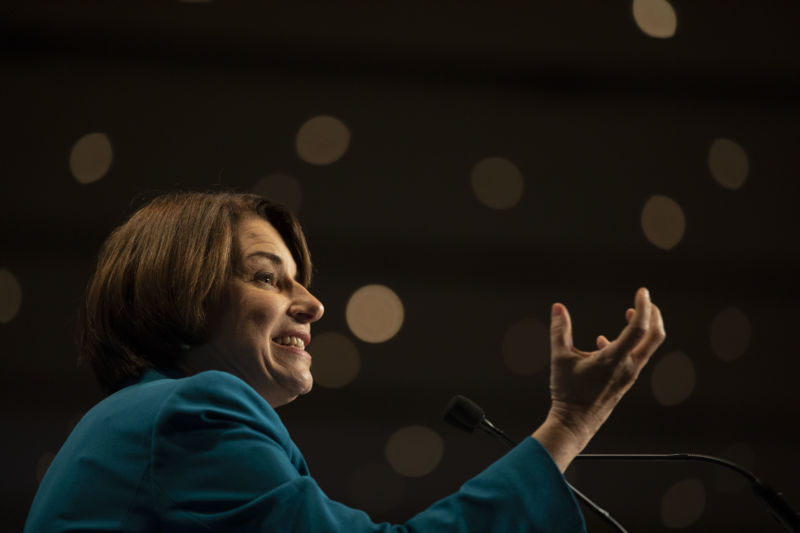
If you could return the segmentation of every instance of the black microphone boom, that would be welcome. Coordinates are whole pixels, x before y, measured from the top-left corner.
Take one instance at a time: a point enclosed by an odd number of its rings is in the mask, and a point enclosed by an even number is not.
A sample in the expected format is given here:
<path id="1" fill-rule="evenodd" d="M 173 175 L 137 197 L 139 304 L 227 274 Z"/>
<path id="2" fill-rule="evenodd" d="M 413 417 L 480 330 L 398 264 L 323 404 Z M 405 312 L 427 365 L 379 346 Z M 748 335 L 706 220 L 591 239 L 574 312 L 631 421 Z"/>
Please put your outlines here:
<path id="1" fill-rule="evenodd" d="M 763 483 L 759 478 L 739 465 L 717 457 L 699 454 L 687 453 L 673 453 L 669 454 L 579 454 L 575 460 L 626 461 L 652 461 L 656 462 L 675 461 L 694 461 L 711 463 L 728 468 L 748 479 L 754 494 L 763 501 L 771 515 L 791 533 L 800 533 L 800 516 L 778 492 Z"/>
<path id="2" fill-rule="evenodd" d="M 703 461 L 723 466 L 735 471 L 749 480 L 753 491 L 766 505 L 772 516 L 789 531 L 793 533 L 800 533 L 800 516 L 779 493 L 763 483 L 754 475 L 735 463 L 711 456 L 687 453 L 675 453 L 671 454 L 578 454 L 575 460 L 628 461 Z M 478 428 L 514 446 L 516 443 L 486 418 L 484 412 L 477 404 L 462 396 L 455 396 L 450 401 L 444 413 L 444 418 L 446 422 L 467 432 L 472 432 Z M 613 518 L 570 485 L 574 493 L 605 519 L 620 531 L 626 531 Z"/>

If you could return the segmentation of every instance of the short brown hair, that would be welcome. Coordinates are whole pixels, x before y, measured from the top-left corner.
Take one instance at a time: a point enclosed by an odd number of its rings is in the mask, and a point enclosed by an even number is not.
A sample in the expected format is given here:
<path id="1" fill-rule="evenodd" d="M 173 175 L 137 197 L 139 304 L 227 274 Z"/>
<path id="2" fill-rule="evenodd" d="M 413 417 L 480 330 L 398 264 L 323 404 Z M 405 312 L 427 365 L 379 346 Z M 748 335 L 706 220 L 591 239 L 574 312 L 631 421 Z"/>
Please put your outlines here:
<path id="1" fill-rule="evenodd" d="M 285 207 L 256 195 L 225 192 L 181 192 L 159 196 L 134 212 L 127 221 L 112 232 L 99 252 L 96 268 L 88 283 L 78 322 L 79 362 L 89 361 L 104 392 L 111 393 L 121 388 L 126 381 L 138 377 L 148 367 L 173 367 L 183 345 L 195 345 L 204 342 L 208 314 L 220 300 L 226 282 L 236 268 L 233 250 L 235 230 L 241 221 L 252 216 L 261 218 L 273 225 L 283 239 L 297 265 L 297 280 L 307 287 L 311 277 L 311 260 L 305 237 L 297 218 Z"/>

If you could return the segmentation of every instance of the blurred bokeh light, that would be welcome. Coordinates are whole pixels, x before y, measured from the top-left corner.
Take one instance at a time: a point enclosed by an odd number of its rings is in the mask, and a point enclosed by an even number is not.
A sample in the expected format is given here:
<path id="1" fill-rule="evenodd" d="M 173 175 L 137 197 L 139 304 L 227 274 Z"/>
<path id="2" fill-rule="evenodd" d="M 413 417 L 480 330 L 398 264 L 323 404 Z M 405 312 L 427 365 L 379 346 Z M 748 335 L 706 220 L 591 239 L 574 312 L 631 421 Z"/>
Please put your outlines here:
<path id="1" fill-rule="evenodd" d="M 642 229 L 647 239 L 654 245 L 665 250 L 669 250 L 675 247 L 682 239 L 686 228 L 686 220 L 682 209 L 676 202 L 667 196 L 659 195 L 653 195 L 648 199 L 643 208 L 641 218 Z"/>
<path id="2" fill-rule="evenodd" d="M 338 118 L 328 115 L 314 116 L 301 125 L 297 134 L 296 141 L 297 154 L 302 160 L 315 165 L 327 165 L 340 159 L 346 152 L 350 143 L 350 132 L 346 125 Z"/>
<path id="3" fill-rule="evenodd" d="M 444 451 L 444 442 L 437 432 L 427 427 L 419 425 L 412 425 L 400 429 L 391 435 L 387 442 L 385 450 L 386 457 L 389 463 L 395 471 L 407 477 L 421 477 L 429 474 L 440 464 Z"/>
<path id="4" fill-rule="evenodd" d="M 661 507 L 661 514 L 662 522 L 668 527 L 678 529 L 687 527 L 697 522 L 704 512 L 706 504 L 706 491 L 702 482 L 695 478 L 689 478 L 676 483 L 669 488 L 663 497 Z"/>
<path id="5" fill-rule="evenodd" d="M 490 208 L 499 209 L 507 209 L 516 206 L 522 197 L 524 186 L 522 174 L 515 164 L 505 158 L 495 157 L 490 157 L 478 161 L 472 169 L 471 178 L 472 189 L 479 201 Z"/>
<path id="6" fill-rule="evenodd" d="M 337 388 L 347 385 L 357 377 L 360 369 L 360 357 L 356 345 L 345 335 L 335 332 L 325 332 L 314 335 L 308 350 L 312 355 L 312 373 L 314 382 L 329 388 Z"/>
<path id="7" fill-rule="evenodd" d="M 673 7 L 667 0 L 633 0 L 632 8 L 634 19 L 638 27 L 646 34 L 651 37 L 658 38 L 669 38 L 674 36 L 677 26 L 677 16 Z"/>
<path id="8" fill-rule="evenodd" d="M 731 306 L 720 311 L 713 319 L 710 330 L 710 341 L 714 354 L 723 361 L 730 361 L 740 358 L 748 349 L 751 341 L 752 329 L 750 321 L 745 313 L 737 307 Z"/>
<path id="9" fill-rule="evenodd" d="M 107 135 L 101 132 L 96 132 L 82 136 L 73 146 L 69 158 L 69 166 L 74 178 L 81 184 L 88 184 L 99 180 L 104 177 L 111 167 L 113 156 L 111 142 Z"/>
<path id="10" fill-rule="evenodd" d="M 296 214 L 300 211 L 302 204 L 303 194 L 300 182 L 295 178 L 287 174 L 279 173 L 274 173 L 260 179 L 252 188 L 252 192 L 262 196 L 270 200 L 284 205 Z"/>
<path id="11" fill-rule="evenodd" d="M 22 288 L 16 277 L 9 270 L 3 269 L 0 272 L 0 323 L 8 323 L 17 315 L 21 307 L 22 301 Z"/>
<path id="12" fill-rule="evenodd" d="M 724 138 L 717 138 L 711 144 L 708 155 L 708 167 L 713 178 L 723 187 L 730 190 L 737 190 L 742 187 L 748 178 L 749 168 L 749 160 L 746 152 L 741 145 L 732 140 Z"/>
<path id="13" fill-rule="evenodd" d="M 371 284 L 360 288 L 351 295 L 346 307 L 346 318 L 348 326 L 354 335 L 365 342 L 376 343 L 384 342 L 395 336 L 402 326 L 404 319 L 404 308 L 402 302 L 395 292 L 387 286 L 378 284 Z"/>
<path id="14" fill-rule="evenodd" d="M 656 359 L 653 366 L 651 382 L 651 387 L 655 398 L 661 405 L 668 406 L 676 405 L 686 400 L 694 389 L 696 381 L 696 374 L 693 361 L 682 351 L 673 351 Z"/>

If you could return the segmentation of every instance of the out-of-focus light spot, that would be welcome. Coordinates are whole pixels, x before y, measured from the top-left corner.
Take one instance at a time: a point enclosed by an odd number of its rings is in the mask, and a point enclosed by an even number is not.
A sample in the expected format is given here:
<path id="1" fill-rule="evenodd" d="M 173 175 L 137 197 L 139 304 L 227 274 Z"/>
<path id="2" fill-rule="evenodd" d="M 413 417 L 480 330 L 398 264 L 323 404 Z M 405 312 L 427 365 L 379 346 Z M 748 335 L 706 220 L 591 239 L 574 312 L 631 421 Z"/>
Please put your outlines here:
<path id="1" fill-rule="evenodd" d="M 504 362 L 511 371 L 517 374 L 528 375 L 538 372 L 546 368 L 549 358 L 549 331 L 542 322 L 534 318 L 527 318 L 518 321 L 511 325 L 503 338 L 502 347 Z"/>
<path id="2" fill-rule="evenodd" d="M 642 229 L 647 239 L 654 245 L 665 250 L 669 250 L 678 244 L 684 235 L 686 225 L 685 217 L 681 208 L 674 200 L 662 195 L 652 195 L 643 207 L 641 218 Z"/>
<path id="3" fill-rule="evenodd" d="M 443 455 L 444 445 L 440 436 L 434 431 L 424 426 L 408 426 L 397 431 L 390 437 L 387 443 L 385 453 L 389 463 L 396 472 L 408 477 L 419 477 L 427 475 L 435 469 L 439 464 Z"/>
<path id="4" fill-rule="evenodd" d="M 687 399 L 693 390 L 696 382 L 694 365 L 690 358 L 682 352 L 676 351 L 668 354 L 657 360 L 653 369 L 651 386 L 655 398 L 661 405 L 668 406 L 676 405 Z"/>
<path id="5" fill-rule="evenodd" d="M 350 141 L 350 132 L 346 125 L 340 120 L 332 116 L 323 115 L 311 118 L 300 127 L 296 139 L 296 146 L 299 157 L 310 164 L 323 165 L 333 163 L 342 157 L 348 148 Z"/>
<path id="6" fill-rule="evenodd" d="M 56 454 L 52 452 L 44 452 L 37 461 L 35 468 L 35 477 L 37 485 L 41 482 L 54 458 Z"/>
<path id="7" fill-rule="evenodd" d="M 661 517 L 665 526 L 673 528 L 685 528 L 697 521 L 703 513 L 706 502 L 706 491 L 700 479 L 690 478 L 674 484 L 664 495 L 661 507 Z"/>
<path id="8" fill-rule="evenodd" d="M 732 361 L 742 356 L 748 349 L 751 339 L 752 330 L 750 321 L 743 311 L 735 307 L 729 307 L 719 312 L 712 321 L 710 335 L 710 339 L 713 352 L 723 361 Z"/>
<path id="9" fill-rule="evenodd" d="M 741 475 L 727 468 L 718 466 L 713 470 L 713 481 L 716 488 L 722 492 L 727 492 L 729 493 L 743 490 L 751 486 L 749 481 Z M 738 443 L 727 447 L 718 454 L 722 458 L 734 463 L 749 471 L 753 471 L 755 467 L 755 455 L 750 446 L 744 443 Z"/>
<path id="10" fill-rule="evenodd" d="M 295 178 L 287 174 L 275 173 L 262 178 L 252 187 L 252 192 L 274 202 L 279 203 L 287 207 L 295 213 L 298 213 L 302 204 L 302 189 L 299 181 Z"/>
<path id="11" fill-rule="evenodd" d="M 647 35 L 656 38 L 669 38 L 674 36 L 677 26 L 677 17 L 673 6 L 666 0 L 634 0 L 632 6 L 633 16 L 638 27 Z"/>
<path id="12" fill-rule="evenodd" d="M 348 384 L 354 380 L 360 371 L 360 357 L 356 346 L 349 338 L 344 335 L 334 332 L 326 332 L 314 336 L 308 351 L 312 354 L 312 371 L 314 382 L 329 388 L 337 388 Z"/>
<path id="13" fill-rule="evenodd" d="M 0 271 L 0 323 L 8 323 L 16 316 L 21 306 L 22 300 L 22 289 L 20 284 L 16 278 L 10 271 L 4 269 Z"/>
<path id="14" fill-rule="evenodd" d="M 709 150 L 708 157 L 708 164 L 711 175 L 721 186 L 731 190 L 736 190 L 742 187 L 747 179 L 749 171 L 749 162 L 747 154 L 741 145 L 729 139 L 723 138 L 718 138 L 713 141 Z"/>
<path id="15" fill-rule="evenodd" d="M 369 464 L 359 467 L 350 477 L 348 485 L 348 493 L 355 506 L 369 513 L 378 513 L 388 511 L 401 502 L 405 488 L 405 480 L 385 464 Z"/>
<path id="16" fill-rule="evenodd" d="M 471 175 L 471 183 L 473 191 L 479 201 L 491 208 L 498 209 L 507 209 L 513 207 L 520 201 L 524 186 L 522 174 L 514 163 L 506 159 L 498 157 L 492 157 L 483 159 L 474 165 Z"/>
<path id="17" fill-rule="evenodd" d="M 395 336 L 401 327 L 404 319 L 404 309 L 401 301 L 394 291 L 384 285 L 372 284 L 359 288 L 350 298 L 346 307 L 346 320 L 349 327 L 355 336 L 366 342 L 377 343 L 384 342 Z"/>
<path id="18" fill-rule="evenodd" d="M 111 166 L 113 157 L 111 143 L 107 135 L 103 133 L 98 132 L 88 134 L 80 138 L 74 145 L 70 153 L 69 162 L 70 169 L 74 177 L 79 183 L 88 184 L 96 181 L 105 176 Z"/>

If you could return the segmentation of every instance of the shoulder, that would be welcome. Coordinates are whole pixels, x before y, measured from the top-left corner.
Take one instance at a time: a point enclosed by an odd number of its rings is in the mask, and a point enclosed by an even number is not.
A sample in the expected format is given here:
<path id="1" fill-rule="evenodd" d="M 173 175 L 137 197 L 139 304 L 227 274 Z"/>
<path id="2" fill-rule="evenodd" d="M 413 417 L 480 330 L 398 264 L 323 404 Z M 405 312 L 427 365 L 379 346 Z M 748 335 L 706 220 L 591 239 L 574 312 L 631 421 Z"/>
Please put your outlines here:
<path id="1" fill-rule="evenodd" d="M 208 371 L 188 377 L 166 381 L 161 385 L 170 391 L 163 398 L 152 428 L 150 451 L 150 469 L 155 491 L 184 511 L 203 514 L 210 508 L 221 505 L 218 500 L 220 496 L 242 498 L 242 504 L 308 473 L 305 461 L 273 408 L 244 381 L 226 372 Z"/>
<path id="2" fill-rule="evenodd" d="M 288 438 L 286 430 L 274 409 L 249 385 L 241 379 L 227 372 L 212 370 L 186 377 L 169 381 L 168 392 L 164 397 L 155 424 L 177 426 L 183 430 L 189 429 L 196 424 L 208 429 L 221 425 L 242 424 L 253 427 L 265 433 Z"/>
<path id="3" fill-rule="evenodd" d="M 151 449 L 153 464 L 162 468 L 166 461 L 173 466 L 202 457 L 229 465 L 233 462 L 250 460 L 253 456 L 279 456 L 285 458 L 295 472 L 307 472 L 307 467 L 301 454 L 276 412 L 256 391 L 240 378 L 221 371 L 207 371 L 192 376 L 168 381 L 169 394 L 165 395 L 154 420 L 151 437 Z"/>
<path id="4" fill-rule="evenodd" d="M 191 376 L 170 380 L 171 395 L 189 401 L 189 400 L 201 403 L 211 401 L 226 403 L 242 404 L 257 410 L 267 410 L 274 413 L 272 408 L 253 388 L 240 378 L 227 372 L 215 370 L 209 370 Z"/>

